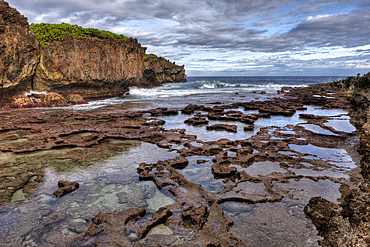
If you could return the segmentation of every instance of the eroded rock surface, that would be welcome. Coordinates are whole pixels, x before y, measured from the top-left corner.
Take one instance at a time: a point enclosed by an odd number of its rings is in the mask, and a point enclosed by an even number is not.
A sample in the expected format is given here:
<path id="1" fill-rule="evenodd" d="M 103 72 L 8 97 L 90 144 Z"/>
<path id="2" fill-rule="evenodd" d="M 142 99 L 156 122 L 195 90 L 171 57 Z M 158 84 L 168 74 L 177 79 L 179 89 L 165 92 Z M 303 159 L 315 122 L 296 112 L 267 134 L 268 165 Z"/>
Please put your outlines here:
<path id="1" fill-rule="evenodd" d="M 370 242 L 369 210 L 370 208 L 369 171 L 370 164 L 369 160 L 370 154 L 370 140 L 368 120 L 370 103 L 368 99 L 369 94 L 370 72 L 362 77 L 350 77 L 345 80 L 335 82 L 338 86 L 346 89 L 351 105 L 349 108 L 350 121 L 355 126 L 361 141 L 359 152 L 363 155 L 361 161 L 361 173 L 364 179 L 358 188 L 354 188 L 347 193 L 342 203 L 336 204 L 317 197 L 311 199 L 305 210 L 305 212 L 315 225 L 323 239 L 320 243 L 321 246 L 368 246 Z M 301 117 L 310 118 L 313 122 L 319 118 L 305 115 Z"/>
<path id="2" fill-rule="evenodd" d="M 31 89 L 32 85 L 32 77 L 35 72 L 37 64 L 38 64 L 40 55 L 39 43 L 36 37 L 30 30 L 27 18 L 22 15 L 15 9 L 10 7 L 8 3 L 2 0 L 0 3 L 0 82 L 0 92 L 6 92 L 10 90 L 20 91 L 26 91 Z"/>
<path id="3" fill-rule="evenodd" d="M 99 246 L 140 245 L 149 246 L 155 244 L 166 246 L 242 246 L 246 243 L 241 230 L 233 231 L 232 223 L 222 207 L 234 209 L 228 203 L 239 203 L 242 213 L 245 206 L 281 203 L 286 199 L 300 202 L 299 193 L 305 189 L 304 185 L 311 184 L 319 186 L 325 184 L 340 188 L 343 193 L 340 206 L 328 201 L 321 206 L 314 207 L 321 200 L 312 200 L 308 213 L 323 237 L 325 232 L 320 230 L 328 218 L 315 214 L 315 210 L 331 210 L 339 216 L 337 222 L 347 222 L 347 227 L 357 223 L 359 229 L 350 233 L 366 235 L 365 225 L 361 225 L 367 214 L 366 208 L 356 206 L 356 197 L 349 196 L 361 179 L 350 173 L 354 163 L 342 149 L 351 149 L 359 141 L 355 134 L 338 130 L 326 124 L 331 118 L 302 113 L 299 117 L 306 123 L 294 125 L 258 127 L 254 136 L 242 140 L 220 139 L 216 141 L 204 141 L 186 133 L 185 129 L 166 129 L 162 126 L 166 122 L 159 117 L 178 114 L 177 109 L 157 108 L 144 111 L 108 111 L 78 112 L 18 111 L 2 114 L 0 119 L 1 185 L 1 202 L 8 202 L 21 192 L 29 198 L 44 178 L 44 170 L 49 167 L 56 169 L 66 168 L 84 160 L 87 166 L 95 163 L 87 161 L 92 158 L 99 160 L 112 156 L 125 149 L 121 140 L 136 140 L 156 144 L 159 148 L 177 152 L 175 158 L 140 163 L 136 169 L 138 177 L 142 182 L 152 181 L 158 190 L 154 191 L 147 187 L 123 189 L 126 184 L 121 184 L 121 191 L 113 195 L 109 194 L 101 200 L 114 200 L 131 208 L 148 207 L 150 197 L 166 198 L 167 204 L 158 208 L 150 208 L 150 212 L 133 210 L 141 215 L 130 222 L 121 219 L 124 211 L 100 214 L 91 217 L 92 221 L 78 227 L 79 237 L 73 244 L 82 246 L 92 244 Z M 317 103 L 323 108 L 347 107 L 349 102 L 339 89 L 332 100 L 333 87 L 321 86 L 312 87 L 325 98 L 330 98 L 318 101 L 308 96 L 311 89 L 285 89 L 285 96 L 265 101 L 239 102 L 232 104 L 214 104 L 210 106 L 189 105 L 180 111 L 192 115 L 190 119 L 202 118 L 206 120 L 239 122 L 253 127 L 258 119 L 269 118 L 274 115 L 290 116 L 305 108 L 305 104 Z M 35 232 L 42 232 L 41 238 L 47 235 L 46 231 L 59 224 L 60 215 L 47 226 Z M 200 165 L 192 177 L 187 176 L 195 162 Z M 293 205 L 287 215 L 303 207 Z M 310 130 L 306 125 L 318 127 L 320 131 Z M 300 183 L 304 184 L 301 190 L 293 187 Z M 205 126 L 200 125 L 196 127 L 207 131 Z M 108 187 L 113 189 L 117 186 L 109 183 Z M 29 154 L 37 158 L 30 161 Z M 252 109 L 259 113 L 247 113 Z M 239 108 L 244 108 L 246 113 L 241 112 Z M 242 128 L 236 132 L 245 132 Z M 145 188 L 145 192 L 136 191 Z M 113 179 L 119 181 L 119 177 Z"/>

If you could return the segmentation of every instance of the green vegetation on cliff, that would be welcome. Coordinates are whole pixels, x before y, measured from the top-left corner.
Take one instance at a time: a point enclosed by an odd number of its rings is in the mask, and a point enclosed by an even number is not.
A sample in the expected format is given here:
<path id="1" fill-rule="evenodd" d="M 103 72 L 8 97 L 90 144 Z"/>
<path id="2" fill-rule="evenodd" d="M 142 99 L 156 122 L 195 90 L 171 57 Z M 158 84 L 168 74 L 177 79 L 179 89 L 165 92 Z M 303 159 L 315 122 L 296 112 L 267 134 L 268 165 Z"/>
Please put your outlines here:
<path id="1" fill-rule="evenodd" d="M 146 55 L 145 55 L 143 59 L 146 60 L 148 60 L 149 57 L 153 58 L 156 62 L 158 58 L 158 56 L 154 54 L 148 54 Z"/>
<path id="2" fill-rule="evenodd" d="M 125 40 L 128 38 L 122 34 L 116 34 L 109 31 L 101 30 L 93 28 L 84 28 L 80 26 L 68 24 L 69 23 L 53 24 L 44 23 L 36 24 L 32 23 L 30 26 L 31 31 L 35 34 L 39 41 L 42 47 L 56 41 L 61 41 L 64 39 L 64 35 L 67 34 L 80 39 L 85 35 L 96 37 L 101 39 L 105 39 L 109 37 L 120 40 Z"/>

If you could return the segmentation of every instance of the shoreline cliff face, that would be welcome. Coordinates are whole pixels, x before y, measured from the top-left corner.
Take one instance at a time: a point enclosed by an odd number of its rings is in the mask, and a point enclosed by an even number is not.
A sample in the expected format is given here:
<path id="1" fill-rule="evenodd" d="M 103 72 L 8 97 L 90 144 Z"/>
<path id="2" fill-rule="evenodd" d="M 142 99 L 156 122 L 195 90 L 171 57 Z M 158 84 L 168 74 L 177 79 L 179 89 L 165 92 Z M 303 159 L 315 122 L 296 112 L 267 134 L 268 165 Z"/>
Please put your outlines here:
<path id="1" fill-rule="evenodd" d="M 105 39 L 83 35 L 77 38 L 65 33 L 63 41 L 56 41 L 42 47 L 36 37 L 31 31 L 26 17 L 22 16 L 18 11 L 11 7 L 4 1 L 0 1 L 0 55 L 5 58 L 0 60 L 0 95 L 6 93 L 18 94 L 27 92 L 31 90 L 36 91 L 56 92 L 65 96 L 72 93 L 81 95 L 88 98 L 113 97 L 127 93 L 129 86 L 148 87 L 158 86 L 164 83 L 173 82 L 186 82 L 184 66 L 178 66 L 163 58 L 151 59 L 144 60 L 146 48 L 141 46 L 136 39 L 130 38 L 126 40 L 120 40 L 109 37 Z"/>
<path id="2" fill-rule="evenodd" d="M 14 91 L 31 90 L 31 84 L 39 59 L 39 43 L 34 34 L 30 31 L 28 21 L 27 23 L 27 18 L 20 14 L 16 9 L 12 8 L 5 1 L 0 1 L 0 80 L 0 92 L 6 92 L 10 90 Z"/>
<path id="3" fill-rule="evenodd" d="M 85 36 L 81 39 L 74 38 L 69 35 L 65 35 L 64 40 L 60 42 L 53 42 L 41 49 L 40 61 L 37 67 L 32 87 L 36 91 L 47 91 L 51 90 L 58 93 L 62 93 L 68 91 L 90 97 L 106 95 L 124 94 L 130 84 L 135 84 L 143 78 L 143 58 L 145 54 L 145 49 L 134 39 L 130 38 L 124 41 L 108 38 L 103 41 L 95 37 L 91 37 Z"/>

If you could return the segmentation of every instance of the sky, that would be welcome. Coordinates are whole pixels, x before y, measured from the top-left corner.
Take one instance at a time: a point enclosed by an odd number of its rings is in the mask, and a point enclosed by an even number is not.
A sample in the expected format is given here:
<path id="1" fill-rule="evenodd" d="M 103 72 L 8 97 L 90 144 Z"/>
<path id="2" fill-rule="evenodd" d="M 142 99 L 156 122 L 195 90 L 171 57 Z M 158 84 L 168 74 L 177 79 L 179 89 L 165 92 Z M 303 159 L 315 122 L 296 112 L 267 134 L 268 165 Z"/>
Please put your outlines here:
<path id="1" fill-rule="evenodd" d="M 370 0 L 257 0 L 96 0 L 6 0 L 10 5 L 27 17 L 30 23 L 59 23 L 64 22 L 81 26 L 107 30 L 135 38 L 147 49 L 147 53 L 153 53 L 166 58 L 179 65 L 185 65 L 187 76 L 353 76 L 370 72 Z"/>

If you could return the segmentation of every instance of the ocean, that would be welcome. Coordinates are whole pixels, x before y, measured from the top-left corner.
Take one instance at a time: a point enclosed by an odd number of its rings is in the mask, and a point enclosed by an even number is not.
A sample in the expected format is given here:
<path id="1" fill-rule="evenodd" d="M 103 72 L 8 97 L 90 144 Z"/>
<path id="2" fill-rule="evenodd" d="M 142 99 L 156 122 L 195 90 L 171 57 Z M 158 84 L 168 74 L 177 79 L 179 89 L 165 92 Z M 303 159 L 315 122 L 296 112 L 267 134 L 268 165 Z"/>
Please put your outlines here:
<path id="1" fill-rule="evenodd" d="M 94 109 L 106 106 L 119 105 L 126 106 L 130 109 L 150 109 L 160 107 L 165 107 L 179 109 L 184 107 L 189 104 L 205 104 L 215 102 L 229 103 L 252 100 L 256 98 L 261 99 L 276 96 L 278 90 L 284 87 L 304 87 L 310 84 L 322 83 L 345 79 L 347 77 L 329 76 L 318 76 L 286 77 L 282 76 L 272 77 L 260 76 L 258 77 L 187 77 L 188 83 L 169 83 L 159 87 L 147 89 L 131 87 L 128 95 L 106 100 L 92 102 L 88 105 L 73 106 L 73 109 L 87 110 L 88 109 Z M 258 94 L 264 91 L 267 95 Z"/>

